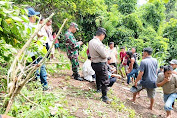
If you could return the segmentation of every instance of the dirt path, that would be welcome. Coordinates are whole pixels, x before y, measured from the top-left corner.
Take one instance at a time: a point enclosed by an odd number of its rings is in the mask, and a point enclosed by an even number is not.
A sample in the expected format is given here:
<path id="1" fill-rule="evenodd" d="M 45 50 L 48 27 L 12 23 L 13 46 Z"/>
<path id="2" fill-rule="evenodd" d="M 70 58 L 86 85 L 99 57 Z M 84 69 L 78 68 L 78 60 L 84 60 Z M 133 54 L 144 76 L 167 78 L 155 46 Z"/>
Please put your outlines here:
<path id="1" fill-rule="evenodd" d="M 91 83 L 86 81 L 78 81 L 71 78 L 72 72 L 71 70 L 61 70 L 59 74 L 55 75 L 55 77 L 50 77 L 49 81 L 49 85 L 53 87 L 53 91 L 57 90 L 58 89 L 63 89 L 63 90 L 66 94 L 67 104 L 69 104 L 65 107 L 70 110 L 71 114 L 79 118 L 85 118 L 89 117 L 96 118 L 126 118 L 130 117 L 130 113 L 131 111 L 128 112 L 123 110 L 116 110 L 116 105 L 119 106 L 121 104 L 115 104 L 115 105 L 111 104 L 106 104 L 100 101 L 101 93 L 96 93 L 95 90 L 95 83 Z M 148 110 L 149 102 L 148 98 L 146 97 L 147 95 L 145 90 L 144 90 L 140 93 L 141 97 L 137 99 L 136 103 L 134 104 L 130 102 L 131 96 L 132 98 L 132 94 L 129 90 L 131 86 L 128 86 L 124 85 L 124 80 L 118 80 L 113 86 L 108 93 L 111 95 L 109 96 L 115 97 L 128 108 L 133 109 L 136 113 L 135 117 L 150 118 L 164 118 L 166 113 L 165 112 L 163 108 L 164 104 L 163 99 L 162 89 L 158 88 L 155 100 L 154 110 Z M 177 117 L 177 109 L 175 108 L 173 112 L 173 118 Z M 81 68 L 82 64 L 80 64 Z"/>

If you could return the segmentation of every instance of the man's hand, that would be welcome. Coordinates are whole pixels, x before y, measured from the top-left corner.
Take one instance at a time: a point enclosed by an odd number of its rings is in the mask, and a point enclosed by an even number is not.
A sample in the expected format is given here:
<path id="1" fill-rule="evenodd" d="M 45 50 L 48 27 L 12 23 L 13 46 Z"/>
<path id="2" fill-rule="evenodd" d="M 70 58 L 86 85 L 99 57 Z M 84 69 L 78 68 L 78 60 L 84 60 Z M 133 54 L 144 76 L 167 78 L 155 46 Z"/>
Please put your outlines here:
<path id="1" fill-rule="evenodd" d="M 170 81 L 170 77 L 166 78 L 164 78 L 164 82 L 166 83 Z"/>
<path id="2" fill-rule="evenodd" d="M 162 82 L 157 83 L 157 87 L 161 87 L 165 84 L 170 81 L 171 77 L 169 77 L 167 78 L 166 76 Z"/>
<path id="3" fill-rule="evenodd" d="M 81 45 L 84 43 L 81 41 L 77 42 Z"/>

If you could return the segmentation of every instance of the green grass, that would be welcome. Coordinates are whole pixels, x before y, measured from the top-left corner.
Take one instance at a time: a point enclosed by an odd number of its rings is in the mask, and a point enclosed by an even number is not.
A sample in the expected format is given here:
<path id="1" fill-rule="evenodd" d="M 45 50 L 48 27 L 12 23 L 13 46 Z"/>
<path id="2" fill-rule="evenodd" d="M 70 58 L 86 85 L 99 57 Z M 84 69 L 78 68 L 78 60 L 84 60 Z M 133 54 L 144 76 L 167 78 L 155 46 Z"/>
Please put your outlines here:
<path id="1" fill-rule="evenodd" d="M 65 117 L 70 118 L 74 118 L 74 116 L 70 115 L 70 111 L 64 107 L 68 105 L 68 102 L 63 93 L 57 92 L 56 93 L 44 92 L 42 91 L 42 87 L 40 83 L 38 82 L 31 82 L 28 86 L 24 87 L 22 91 L 22 93 L 26 96 L 31 100 L 39 105 L 40 106 L 35 106 L 35 105 L 27 101 L 23 97 L 19 96 L 16 99 L 13 105 L 12 104 L 12 108 L 8 115 L 13 116 L 17 118 L 22 118 L 20 117 L 27 118 L 56 118 L 61 117 L 61 118 Z M 50 107 L 55 107 L 57 108 L 57 112 L 53 116 L 51 113 Z M 58 105 L 58 106 L 55 105 L 59 104 Z"/>

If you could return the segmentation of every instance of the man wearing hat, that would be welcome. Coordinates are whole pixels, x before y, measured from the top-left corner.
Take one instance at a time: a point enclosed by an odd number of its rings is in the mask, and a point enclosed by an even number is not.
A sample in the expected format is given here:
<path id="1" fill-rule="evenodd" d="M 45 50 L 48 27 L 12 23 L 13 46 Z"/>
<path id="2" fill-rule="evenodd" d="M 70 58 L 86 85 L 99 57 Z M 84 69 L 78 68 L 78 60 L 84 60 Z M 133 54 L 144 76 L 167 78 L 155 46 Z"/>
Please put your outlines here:
<path id="1" fill-rule="evenodd" d="M 68 30 L 65 34 L 65 42 L 68 58 L 70 59 L 72 66 L 72 68 L 74 79 L 81 81 L 83 80 L 80 76 L 78 70 L 79 72 L 79 68 L 78 55 L 78 50 L 83 43 L 84 42 L 80 41 L 78 42 L 75 38 L 73 34 L 78 30 L 78 26 L 77 24 L 72 22 L 70 25 L 69 29 Z"/>
<path id="2" fill-rule="evenodd" d="M 27 7 L 28 12 L 28 16 L 31 23 L 36 23 L 36 17 L 35 16 L 40 14 L 40 12 L 36 12 L 33 8 L 29 7 L 28 9 Z"/>
<path id="3" fill-rule="evenodd" d="M 107 55 L 108 50 L 106 50 L 106 49 L 102 42 L 106 35 L 106 30 L 103 28 L 98 28 L 97 33 L 96 31 L 96 35 L 93 39 L 89 41 L 89 52 L 92 59 L 92 65 L 91 63 L 93 70 L 94 70 L 96 75 L 96 79 L 97 91 L 100 91 L 100 88 L 102 92 L 102 96 L 101 98 L 103 102 L 109 103 L 110 101 L 110 100 L 107 96 L 107 88 L 110 82 L 109 81 L 108 76 L 107 63 L 106 65 L 107 59 L 107 57 L 108 53 Z"/>
<path id="4" fill-rule="evenodd" d="M 45 65 L 43 64 L 40 69 L 40 74 L 38 70 L 36 72 L 37 78 L 40 78 L 42 86 L 43 86 L 43 90 L 48 90 L 49 89 L 47 79 L 47 73 Z M 30 23 L 32 23 L 32 24 L 29 24 L 29 26 L 27 27 L 31 28 L 34 26 L 30 26 L 33 25 L 34 22 L 35 24 L 36 22 L 36 17 L 35 16 L 40 14 L 40 12 L 36 12 L 33 8 L 29 7 L 28 9 L 27 7 L 28 12 L 28 16 L 30 21 Z M 30 52 L 30 55 L 34 62 L 35 58 L 36 60 L 35 54 L 36 56 L 37 52 Z M 36 64 L 43 58 L 41 57 L 34 63 Z"/>
<path id="5" fill-rule="evenodd" d="M 173 73 L 176 74 L 177 74 L 177 60 L 174 59 L 170 61 L 170 63 L 173 69 Z"/>

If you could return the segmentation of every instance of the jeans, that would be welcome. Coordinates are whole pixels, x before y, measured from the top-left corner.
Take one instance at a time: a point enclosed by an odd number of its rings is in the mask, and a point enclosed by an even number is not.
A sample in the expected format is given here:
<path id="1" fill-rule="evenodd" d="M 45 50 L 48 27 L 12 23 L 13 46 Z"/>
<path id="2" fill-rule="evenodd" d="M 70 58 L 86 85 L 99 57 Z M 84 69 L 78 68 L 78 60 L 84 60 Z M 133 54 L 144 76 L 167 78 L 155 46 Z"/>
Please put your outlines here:
<path id="1" fill-rule="evenodd" d="M 109 78 L 110 80 L 110 85 L 109 83 L 108 87 L 112 87 L 115 82 L 116 82 L 116 78 L 114 77 Z"/>
<path id="2" fill-rule="evenodd" d="M 42 86 L 43 85 L 44 86 L 48 86 L 47 79 L 47 73 L 46 69 L 45 64 L 43 64 L 40 69 L 40 73 L 38 69 L 36 72 L 37 79 L 38 78 L 40 78 Z M 37 59 L 38 60 L 34 63 L 37 64 L 38 64 L 42 58 L 41 58 Z M 34 57 L 33 56 L 33 58 L 34 58 Z"/>
<path id="3" fill-rule="evenodd" d="M 177 97 L 177 93 L 174 93 L 170 94 L 164 94 L 164 100 L 165 104 L 164 109 L 167 111 L 173 110 L 172 105 L 172 104 L 175 100 Z"/>
<path id="4" fill-rule="evenodd" d="M 132 71 L 128 74 L 127 75 L 127 84 L 131 83 L 130 82 L 130 77 L 134 75 L 135 73 L 135 78 L 137 78 L 138 74 L 138 69 L 132 69 Z"/>

